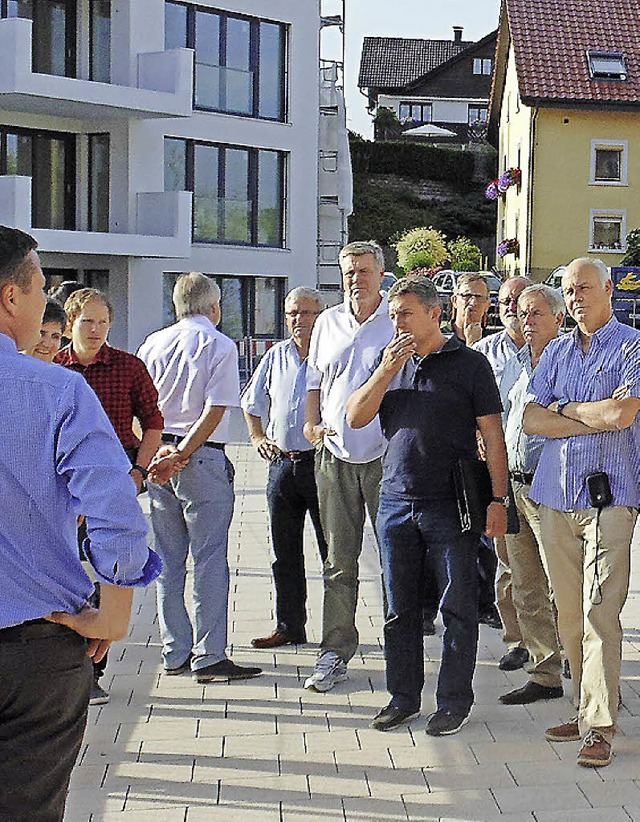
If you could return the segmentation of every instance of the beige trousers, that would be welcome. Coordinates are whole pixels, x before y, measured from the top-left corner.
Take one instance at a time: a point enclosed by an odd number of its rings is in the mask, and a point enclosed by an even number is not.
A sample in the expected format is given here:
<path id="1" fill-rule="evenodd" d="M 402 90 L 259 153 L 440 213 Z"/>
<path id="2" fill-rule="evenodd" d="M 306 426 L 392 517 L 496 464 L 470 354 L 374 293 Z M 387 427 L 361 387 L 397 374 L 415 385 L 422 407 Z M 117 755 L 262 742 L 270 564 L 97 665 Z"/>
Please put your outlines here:
<path id="1" fill-rule="evenodd" d="M 540 505 L 540 519 L 543 543 L 556 603 L 560 636 L 570 665 L 581 736 L 596 728 L 610 742 L 615 732 L 619 692 L 622 634 L 620 615 L 627 596 L 630 570 L 630 547 L 637 513 L 635 509 L 622 506 L 613 506 L 603 509 L 600 517 L 599 540 L 596 527 L 596 512 L 592 508 L 563 513 Z M 599 541 L 597 564 L 596 545 Z"/>
<path id="2" fill-rule="evenodd" d="M 529 498 L 530 486 L 513 481 L 513 488 L 520 527 L 520 533 L 506 536 L 506 550 L 512 578 L 512 597 L 524 645 L 529 652 L 530 662 L 527 668 L 531 680 L 542 686 L 558 688 L 561 684 L 561 657 L 554 610 L 551 598 L 547 574 L 541 555 L 542 538 L 540 533 L 539 506 Z"/>
<path id="3" fill-rule="evenodd" d="M 512 583 L 512 574 L 508 559 L 506 542 L 504 537 L 498 537 L 493 540 L 498 560 L 498 567 L 496 577 L 496 603 L 503 625 L 503 640 L 509 651 L 517 647 L 524 647 L 523 641 L 513 600 Z"/>

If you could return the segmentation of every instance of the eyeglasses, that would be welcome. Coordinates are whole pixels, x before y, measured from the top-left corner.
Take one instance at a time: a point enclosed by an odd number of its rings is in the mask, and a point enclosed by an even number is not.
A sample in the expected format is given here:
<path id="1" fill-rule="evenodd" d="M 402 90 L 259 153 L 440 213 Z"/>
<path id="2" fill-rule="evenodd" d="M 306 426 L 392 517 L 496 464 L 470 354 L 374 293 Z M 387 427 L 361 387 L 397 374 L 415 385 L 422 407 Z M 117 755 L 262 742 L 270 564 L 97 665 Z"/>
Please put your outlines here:
<path id="1" fill-rule="evenodd" d="M 489 299 L 486 295 L 482 295 L 473 293 L 458 293 L 457 296 L 461 298 L 464 302 L 468 302 L 472 300 L 481 301 L 486 301 Z"/>
<path id="2" fill-rule="evenodd" d="M 505 298 L 498 301 L 501 306 L 507 307 L 513 304 L 517 304 L 519 298 L 514 296 L 514 297 Z"/>
<path id="3" fill-rule="evenodd" d="M 317 311 L 303 310 L 301 311 L 285 311 L 285 315 L 292 318 L 301 317 L 309 317 L 318 315 L 321 312 Z"/>

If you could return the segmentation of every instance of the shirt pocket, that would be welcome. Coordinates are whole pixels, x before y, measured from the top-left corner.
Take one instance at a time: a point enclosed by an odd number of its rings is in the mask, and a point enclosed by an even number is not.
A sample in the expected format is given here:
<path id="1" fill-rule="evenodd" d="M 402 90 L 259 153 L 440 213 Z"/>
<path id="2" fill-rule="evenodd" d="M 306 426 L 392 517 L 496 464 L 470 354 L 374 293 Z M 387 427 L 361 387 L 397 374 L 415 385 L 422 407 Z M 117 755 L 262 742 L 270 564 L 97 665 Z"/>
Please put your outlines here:
<path id="1" fill-rule="evenodd" d="M 589 387 L 589 401 L 597 401 L 610 398 L 615 389 L 619 387 L 622 381 L 622 377 L 618 367 L 613 368 L 603 364 L 594 374 L 592 380 L 585 383 L 585 387 Z"/>

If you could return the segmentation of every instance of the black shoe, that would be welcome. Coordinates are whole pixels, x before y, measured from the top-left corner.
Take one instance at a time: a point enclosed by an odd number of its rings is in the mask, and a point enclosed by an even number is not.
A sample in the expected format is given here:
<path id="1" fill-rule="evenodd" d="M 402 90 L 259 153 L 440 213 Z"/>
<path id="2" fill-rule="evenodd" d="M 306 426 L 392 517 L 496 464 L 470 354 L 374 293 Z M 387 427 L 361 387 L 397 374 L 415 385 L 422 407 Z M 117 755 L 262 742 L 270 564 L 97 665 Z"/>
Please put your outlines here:
<path id="1" fill-rule="evenodd" d="M 371 728 L 381 731 L 388 731 L 399 727 L 409 722 L 413 719 L 419 716 L 419 711 L 405 710 L 396 706 L 388 705 L 379 712 L 374 718 L 370 724 Z"/>
<path id="2" fill-rule="evenodd" d="M 522 647 L 515 647 L 502 657 L 499 662 L 499 669 L 506 671 L 513 671 L 523 667 L 525 663 L 529 660 L 529 654 L 527 649 Z"/>
<path id="3" fill-rule="evenodd" d="M 503 625 L 497 609 L 494 604 L 482 610 L 479 615 L 479 623 L 485 624 L 494 629 L 502 629 Z"/>
<path id="4" fill-rule="evenodd" d="M 434 623 L 435 617 L 431 618 L 423 613 L 423 636 L 432 636 L 436 634 L 436 629 Z"/>
<path id="5" fill-rule="evenodd" d="M 434 736 L 452 735 L 456 733 L 468 722 L 469 716 L 469 712 L 465 715 L 450 712 L 446 709 L 438 709 L 435 713 L 430 716 L 426 728 L 426 734 Z"/>
<path id="6" fill-rule="evenodd" d="M 569 660 L 565 658 L 563 662 L 563 674 L 562 674 L 565 679 L 571 679 L 571 674 Z"/>
<path id="7" fill-rule="evenodd" d="M 164 673 L 169 676 L 176 676 L 190 670 L 191 662 L 193 654 L 189 654 L 187 658 L 182 664 L 177 667 L 173 668 L 165 668 Z"/>
<path id="8" fill-rule="evenodd" d="M 109 703 L 110 696 L 108 692 L 100 686 L 98 679 L 94 678 L 92 685 L 90 694 L 89 705 L 99 705 Z"/>
<path id="9" fill-rule="evenodd" d="M 262 669 L 257 667 L 244 667 L 237 665 L 232 661 L 228 659 L 224 659 L 217 663 L 194 671 L 193 674 L 197 682 L 202 683 L 221 681 L 241 680 L 256 677 L 262 674 Z"/>
<path id="10" fill-rule="evenodd" d="M 554 687 L 544 686 L 532 681 L 528 681 L 523 687 L 505 694 L 499 697 L 499 701 L 503 704 L 509 705 L 528 704 L 541 700 L 548 700 L 561 698 L 563 695 L 563 690 L 562 686 Z"/>

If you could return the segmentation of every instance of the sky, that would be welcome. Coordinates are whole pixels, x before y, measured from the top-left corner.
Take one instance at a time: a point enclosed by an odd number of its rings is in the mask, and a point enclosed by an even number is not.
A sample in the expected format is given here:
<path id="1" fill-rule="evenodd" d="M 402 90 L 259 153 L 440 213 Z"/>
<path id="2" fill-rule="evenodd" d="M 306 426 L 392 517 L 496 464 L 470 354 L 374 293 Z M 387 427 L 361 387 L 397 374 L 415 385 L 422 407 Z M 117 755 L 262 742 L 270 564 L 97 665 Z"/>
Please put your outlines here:
<path id="1" fill-rule="evenodd" d="M 464 27 L 463 40 L 478 40 L 497 27 L 500 4 L 500 0 L 345 0 L 346 57 L 345 62 L 345 81 L 348 127 L 371 140 L 372 134 L 371 118 L 366 112 L 366 100 L 357 88 L 357 81 L 363 38 L 367 36 L 392 36 L 431 39 L 453 39 L 452 26 L 457 25 Z M 339 13 L 342 0 L 323 0 L 323 15 Z M 335 59 L 336 41 L 328 30 L 323 36 L 330 59 Z"/>

